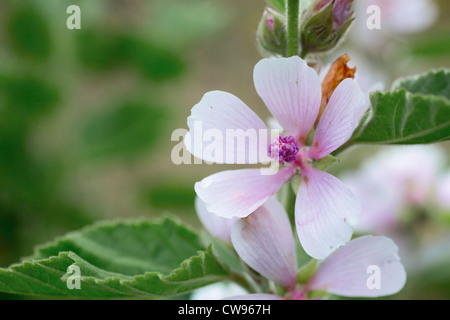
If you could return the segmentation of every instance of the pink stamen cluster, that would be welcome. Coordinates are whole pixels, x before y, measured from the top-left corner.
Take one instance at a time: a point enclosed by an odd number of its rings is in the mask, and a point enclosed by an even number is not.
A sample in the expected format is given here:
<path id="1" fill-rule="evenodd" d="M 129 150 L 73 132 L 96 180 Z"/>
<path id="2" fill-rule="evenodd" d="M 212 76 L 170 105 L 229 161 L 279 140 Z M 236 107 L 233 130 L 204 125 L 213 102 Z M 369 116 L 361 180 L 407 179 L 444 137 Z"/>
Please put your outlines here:
<path id="1" fill-rule="evenodd" d="M 289 136 L 283 134 L 274 139 L 271 143 L 268 150 L 268 154 L 271 158 L 278 159 L 279 163 L 282 165 L 287 162 L 289 163 L 295 160 L 300 148 L 297 142 L 293 136 Z"/>

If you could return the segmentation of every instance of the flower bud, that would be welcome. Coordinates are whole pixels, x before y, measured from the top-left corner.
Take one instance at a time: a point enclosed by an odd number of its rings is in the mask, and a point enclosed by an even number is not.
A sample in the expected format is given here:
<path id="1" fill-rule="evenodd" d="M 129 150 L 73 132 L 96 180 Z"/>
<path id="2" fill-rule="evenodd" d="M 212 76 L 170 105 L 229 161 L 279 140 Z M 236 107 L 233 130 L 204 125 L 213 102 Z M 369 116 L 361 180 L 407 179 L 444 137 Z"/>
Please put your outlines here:
<path id="1" fill-rule="evenodd" d="M 348 29 L 354 19 L 351 7 L 353 0 L 319 0 L 309 17 L 305 21 L 302 26 L 301 33 L 301 44 L 304 51 L 311 53 L 322 52 L 327 51 L 335 47 Z"/>
<path id="2" fill-rule="evenodd" d="M 267 8 L 264 12 L 261 20 L 258 27 L 257 34 L 257 41 L 259 46 L 263 51 L 268 52 L 274 55 L 278 55 L 285 56 L 286 52 L 286 20 L 284 16 L 278 13 L 271 8 Z"/>

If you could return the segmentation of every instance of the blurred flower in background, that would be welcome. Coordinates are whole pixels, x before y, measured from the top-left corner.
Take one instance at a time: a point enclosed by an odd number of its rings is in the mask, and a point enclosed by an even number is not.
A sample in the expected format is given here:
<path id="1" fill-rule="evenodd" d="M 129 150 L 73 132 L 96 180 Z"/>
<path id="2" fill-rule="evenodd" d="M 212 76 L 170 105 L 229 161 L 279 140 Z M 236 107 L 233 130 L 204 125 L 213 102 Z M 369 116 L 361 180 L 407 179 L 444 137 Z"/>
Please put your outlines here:
<path id="1" fill-rule="evenodd" d="M 443 276 L 443 270 L 434 269 L 436 264 L 441 266 L 450 264 L 450 256 L 448 248 L 450 244 L 450 208 L 448 204 L 450 199 L 448 178 L 450 174 L 450 169 L 448 161 L 448 151 L 438 145 L 402 146 L 381 148 L 373 157 L 363 162 L 359 170 L 343 173 L 341 178 L 359 198 L 362 204 L 362 213 L 360 223 L 354 227 L 359 234 L 371 234 L 386 235 L 392 238 L 400 247 L 399 253 L 408 272 L 409 285 L 414 286 L 417 279 L 424 281 L 432 270 L 438 278 Z M 405 290 L 406 297 L 412 291 Z M 440 253 L 431 256 L 431 251 Z M 444 275 L 444 282 L 448 283 Z"/>
<path id="2" fill-rule="evenodd" d="M 401 215 L 407 210 L 428 210 L 432 215 L 435 210 L 440 211 L 445 209 L 441 204 L 445 204 L 445 195 L 441 195 L 441 199 L 438 204 L 435 195 L 442 194 L 445 185 L 438 187 L 439 181 L 444 174 L 448 175 L 449 169 L 444 167 L 446 159 L 444 152 L 438 146 L 432 146 L 392 147 L 383 149 L 363 164 L 360 170 L 350 173 L 343 179 L 357 196 L 361 199 L 363 210 L 360 222 L 355 228 L 369 232 L 375 232 L 379 234 L 383 234 L 399 225 L 401 221 L 408 218 Z"/>
<path id="3" fill-rule="evenodd" d="M 350 36 L 355 38 L 353 40 L 358 42 L 360 46 L 380 51 L 384 47 L 392 40 L 399 40 L 399 37 L 424 31 L 431 27 L 438 19 L 438 8 L 435 0 L 417 0 L 413 1 L 405 0 L 360 0 L 355 2 L 355 7 L 356 15 L 358 18 L 354 30 Z M 376 10 L 370 10 L 375 6 L 379 8 L 380 18 L 379 30 L 375 30 L 367 28 L 367 20 L 361 17 L 368 17 L 376 12 Z"/>

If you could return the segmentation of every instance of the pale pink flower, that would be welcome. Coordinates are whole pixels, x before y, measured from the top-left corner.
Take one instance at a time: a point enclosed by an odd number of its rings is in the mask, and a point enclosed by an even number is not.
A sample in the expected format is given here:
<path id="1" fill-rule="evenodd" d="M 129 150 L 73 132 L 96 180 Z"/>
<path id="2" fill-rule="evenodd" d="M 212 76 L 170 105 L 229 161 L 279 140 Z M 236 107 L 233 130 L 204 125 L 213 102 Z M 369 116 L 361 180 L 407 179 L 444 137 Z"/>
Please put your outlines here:
<path id="1" fill-rule="evenodd" d="M 396 226 L 403 210 L 408 206 L 425 207 L 430 203 L 436 190 L 436 185 L 443 168 L 445 158 L 440 147 L 429 145 L 409 146 L 385 147 L 363 164 L 359 171 L 343 175 L 341 178 L 358 197 L 362 205 L 362 211 L 361 220 L 353 227 L 362 231 L 375 231 L 379 233 L 385 233 L 390 229 Z"/>
<path id="2" fill-rule="evenodd" d="M 246 218 L 238 220 L 232 228 L 231 235 L 233 245 L 239 255 L 249 266 L 262 275 L 286 289 L 287 293 L 284 297 L 268 294 L 244 295 L 233 297 L 233 299 L 306 299 L 311 291 L 318 290 L 347 297 L 377 297 L 395 294 L 402 289 L 406 281 L 406 273 L 398 255 L 398 249 L 391 239 L 384 237 L 365 236 L 354 239 L 335 251 L 322 262 L 309 280 L 300 287 L 297 283 L 297 269 L 296 254 L 291 227 L 286 213 L 281 205 L 272 197 L 267 203 Z M 370 276 L 375 269 L 378 273 L 378 283 L 373 283 Z"/>
<path id="3" fill-rule="evenodd" d="M 352 231 L 351 225 L 358 221 L 360 213 L 360 205 L 358 200 L 342 182 L 335 177 L 313 167 L 313 162 L 329 155 L 348 140 L 357 126 L 363 111 L 367 108 L 364 95 L 352 79 L 347 79 L 341 82 L 334 92 L 316 127 L 311 146 L 306 145 L 307 138 L 318 117 L 322 95 L 320 81 L 317 73 L 298 56 L 287 58 L 262 59 L 254 68 L 254 81 L 257 92 L 273 115 L 285 130 L 285 134 L 270 141 L 270 134 L 263 136 L 272 151 L 276 148 L 280 151 L 276 159 L 285 164 L 274 175 L 262 175 L 260 169 L 244 169 L 220 172 L 212 175 L 195 184 L 195 191 L 206 205 L 208 211 L 225 218 L 237 217 L 244 218 L 259 208 L 273 195 L 294 175 L 300 173 L 302 181 L 298 190 L 295 207 L 296 223 L 299 239 L 306 252 L 313 257 L 321 259 L 351 239 Z M 246 130 L 271 132 L 262 120 L 238 98 L 231 94 L 219 91 L 214 91 L 206 94 L 192 110 L 188 122 L 190 131 L 185 138 L 186 148 L 197 157 L 207 161 L 213 160 L 206 154 L 200 151 L 217 142 L 219 146 L 217 150 L 224 147 L 230 141 L 205 141 L 201 133 L 195 132 L 195 123 L 201 123 L 203 128 L 222 132 L 225 138 L 228 129 L 240 129 L 243 138 Z M 237 159 L 244 157 L 247 153 L 258 152 L 259 143 L 233 147 L 234 154 L 223 159 L 222 163 L 237 163 Z M 259 162 L 268 157 L 268 153 L 258 158 Z M 298 150 L 297 154 L 292 154 L 292 150 Z"/>
<path id="4" fill-rule="evenodd" d="M 215 215 L 208 211 L 204 202 L 200 198 L 196 197 L 195 202 L 195 207 L 197 215 L 200 221 L 205 228 L 210 234 L 219 238 L 227 242 L 231 243 L 231 229 L 233 224 L 239 219 L 235 217 L 229 218 L 225 218 Z"/>

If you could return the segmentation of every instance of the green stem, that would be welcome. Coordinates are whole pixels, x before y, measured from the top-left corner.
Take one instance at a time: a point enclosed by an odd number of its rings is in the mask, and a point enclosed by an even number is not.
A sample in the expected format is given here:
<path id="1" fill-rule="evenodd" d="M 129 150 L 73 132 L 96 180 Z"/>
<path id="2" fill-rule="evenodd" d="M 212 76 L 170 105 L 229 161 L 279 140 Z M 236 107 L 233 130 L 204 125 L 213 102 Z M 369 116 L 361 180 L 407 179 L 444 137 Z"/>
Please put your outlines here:
<path id="1" fill-rule="evenodd" d="M 280 201 L 283 205 L 287 213 L 292 226 L 293 226 L 294 229 L 295 223 L 295 205 L 296 195 L 293 190 L 292 187 L 292 182 L 288 181 L 283 187 L 280 191 L 281 194 Z"/>
<path id="2" fill-rule="evenodd" d="M 299 0 L 287 0 L 287 57 L 298 55 L 299 47 L 299 9 L 300 3 L 299 5 Z"/>
<path id="3" fill-rule="evenodd" d="M 336 156 L 345 150 L 349 148 L 355 144 L 353 140 L 351 139 L 350 139 L 340 147 L 330 154 L 333 154 L 331 155 Z"/>
<path id="4" fill-rule="evenodd" d="M 255 293 L 259 292 L 259 288 L 258 287 L 250 277 L 250 276 L 247 277 L 235 272 L 231 272 L 231 278 L 235 283 L 239 285 L 250 293 Z"/>

